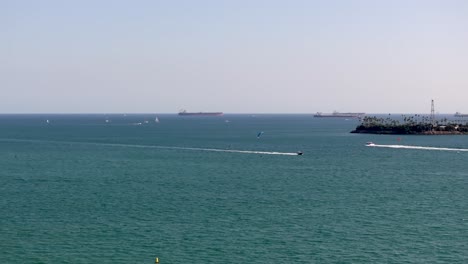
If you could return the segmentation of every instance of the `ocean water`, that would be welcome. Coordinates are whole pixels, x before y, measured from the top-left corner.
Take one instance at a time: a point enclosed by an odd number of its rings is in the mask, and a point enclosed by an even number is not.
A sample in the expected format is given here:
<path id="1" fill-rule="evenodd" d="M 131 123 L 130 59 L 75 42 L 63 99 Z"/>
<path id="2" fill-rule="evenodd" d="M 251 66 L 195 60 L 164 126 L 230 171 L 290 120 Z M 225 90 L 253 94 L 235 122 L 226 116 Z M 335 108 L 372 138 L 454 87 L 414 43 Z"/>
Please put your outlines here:
<path id="1" fill-rule="evenodd" d="M 468 149 L 468 136 L 401 136 L 349 134 L 357 124 L 357 120 L 314 118 L 310 115 L 225 115 L 221 117 L 181 117 L 174 115 L 157 115 L 160 122 L 155 122 L 156 115 L 0 115 L 0 263 L 154 263 L 156 257 L 163 263 L 468 263 L 468 152 L 418 148 L 365 147 L 367 140 L 382 145 L 403 145 L 423 147 Z M 289 155 L 301 150 L 305 155 Z"/>

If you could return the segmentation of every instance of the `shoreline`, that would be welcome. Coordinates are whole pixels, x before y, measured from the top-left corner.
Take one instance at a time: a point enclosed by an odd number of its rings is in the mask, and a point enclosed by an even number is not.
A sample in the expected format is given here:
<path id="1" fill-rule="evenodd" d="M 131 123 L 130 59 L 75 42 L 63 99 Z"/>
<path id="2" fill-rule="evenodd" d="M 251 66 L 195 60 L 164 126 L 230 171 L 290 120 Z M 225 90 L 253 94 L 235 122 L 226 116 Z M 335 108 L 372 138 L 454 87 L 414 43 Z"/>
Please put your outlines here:
<path id="1" fill-rule="evenodd" d="M 392 135 L 468 135 L 468 134 L 467 132 L 454 131 L 427 131 L 417 132 L 413 131 L 403 132 L 387 130 L 380 131 L 372 130 L 365 130 L 367 129 L 359 130 L 357 129 L 352 131 L 349 133 L 366 134 L 371 134 Z"/>
<path id="2" fill-rule="evenodd" d="M 454 120 L 450 120 L 446 118 L 439 119 L 435 119 L 434 116 L 428 116 L 420 115 L 408 116 L 402 115 L 400 119 L 394 119 L 390 117 L 385 118 L 375 116 L 371 117 L 367 116 L 361 119 L 361 123 L 350 133 L 377 134 L 400 135 L 468 135 L 468 121 Z"/>

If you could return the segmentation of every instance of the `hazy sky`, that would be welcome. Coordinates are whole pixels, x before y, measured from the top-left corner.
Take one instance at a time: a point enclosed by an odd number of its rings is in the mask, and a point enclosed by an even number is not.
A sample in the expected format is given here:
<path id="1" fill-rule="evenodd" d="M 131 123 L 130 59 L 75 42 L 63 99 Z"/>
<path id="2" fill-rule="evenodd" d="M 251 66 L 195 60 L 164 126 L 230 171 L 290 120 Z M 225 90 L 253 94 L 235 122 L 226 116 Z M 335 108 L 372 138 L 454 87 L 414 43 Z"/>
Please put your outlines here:
<path id="1" fill-rule="evenodd" d="M 439 113 L 468 112 L 468 1 L 464 0 L 342 0 L 304 1 L 286 0 L 185 0 L 148 1 L 46 0 L 0 0 L 0 113 L 174 113 L 183 108 L 193 111 L 223 111 L 227 113 L 307 113 L 336 111 L 361 111 L 369 113 L 383 113 L 430 112 L 430 99 L 434 99 Z"/>

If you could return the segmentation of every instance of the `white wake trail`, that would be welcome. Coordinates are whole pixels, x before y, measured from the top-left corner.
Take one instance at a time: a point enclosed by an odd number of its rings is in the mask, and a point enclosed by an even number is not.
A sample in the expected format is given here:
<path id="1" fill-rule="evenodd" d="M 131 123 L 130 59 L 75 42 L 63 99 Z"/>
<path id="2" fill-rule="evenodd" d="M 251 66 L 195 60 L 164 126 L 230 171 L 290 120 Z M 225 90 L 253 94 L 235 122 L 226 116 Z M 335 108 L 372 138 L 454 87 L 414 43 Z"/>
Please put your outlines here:
<path id="1" fill-rule="evenodd" d="M 194 150 L 204 151 L 223 152 L 238 153 L 257 154 L 276 155 L 298 155 L 297 153 L 281 152 L 272 152 L 262 151 L 246 150 L 242 150 L 222 149 L 218 149 L 202 148 L 198 148 L 178 147 L 172 147 L 175 149 Z"/>
<path id="2" fill-rule="evenodd" d="M 44 140 L 22 139 L 0 139 L 0 141 L 13 142 L 20 142 L 39 143 L 62 144 L 71 144 L 92 145 L 96 146 L 119 147 L 142 148 L 160 149 L 181 150 L 201 151 L 218 152 L 240 153 L 249 154 L 281 155 L 294 156 L 298 155 L 298 153 L 288 152 L 274 152 L 251 150 L 245 150 L 223 149 L 204 148 L 188 147 L 167 146 L 151 145 L 123 144 L 117 143 L 104 143 L 90 142 L 68 141 L 58 141 Z"/>
<path id="3" fill-rule="evenodd" d="M 425 150 L 429 150 L 448 151 L 453 151 L 464 152 L 468 152 L 468 149 L 449 148 L 435 147 L 416 146 L 406 145 L 385 145 L 376 144 L 372 145 L 368 145 L 368 147 L 390 148 L 399 149 L 410 149 Z"/>

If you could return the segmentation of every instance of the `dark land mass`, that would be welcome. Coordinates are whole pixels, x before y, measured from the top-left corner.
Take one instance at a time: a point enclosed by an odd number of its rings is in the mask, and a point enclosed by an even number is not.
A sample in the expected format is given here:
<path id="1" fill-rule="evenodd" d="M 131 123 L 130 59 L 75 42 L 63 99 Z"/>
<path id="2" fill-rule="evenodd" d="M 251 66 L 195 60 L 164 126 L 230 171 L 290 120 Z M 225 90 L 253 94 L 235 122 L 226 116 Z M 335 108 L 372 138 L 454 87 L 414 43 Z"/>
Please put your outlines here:
<path id="1" fill-rule="evenodd" d="M 357 126 L 355 130 L 350 133 L 384 134 L 405 135 L 468 135 L 468 122 L 464 124 L 461 122 L 450 121 L 446 119 L 436 120 L 430 118 L 426 116 L 416 115 L 410 117 L 402 116 L 402 122 L 389 118 L 365 117 L 361 120 L 361 124 Z"/>

